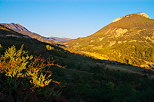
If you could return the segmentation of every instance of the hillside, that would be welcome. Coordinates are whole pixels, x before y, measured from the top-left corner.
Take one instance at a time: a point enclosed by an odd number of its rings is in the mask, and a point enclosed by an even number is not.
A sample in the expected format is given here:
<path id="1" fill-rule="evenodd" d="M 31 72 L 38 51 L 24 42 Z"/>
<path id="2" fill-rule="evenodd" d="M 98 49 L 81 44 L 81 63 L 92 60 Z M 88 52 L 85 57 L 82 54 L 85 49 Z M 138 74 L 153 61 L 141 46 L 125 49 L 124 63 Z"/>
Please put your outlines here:
<path id="1" fill-rule="evenodd" d="M 1 25 L 3 25 L 8 28 L 9 28 L 18 32 L 27 31 L 25 32 L 30 32 L 30 31 L 21 25 L 20 24 L 10 23 L 1 23 Z"/>
<path id="2" fill-rule="evenodd" d="M 30 37 L 38 40 L 39 41 L 48 43 L 52 44 L 57 43 L 56 41 L 49 39 L 47 39 L 47 38 L 40 35 L 36 33 L 34 33 L 30 31 L 21 25 L 20 24 L 10 23 L 0 23 L 2 25 L 8 28 L 17 32 L 21 34 L 26 35 Z"/>
<path id="3" fill-rule="evenodd" d="M 19 33 L 6 27 L 5 26 L 0 24 L 0 36 L 2 37 L 6 36 L 8 37 L 12 37 L 23 38 L 21 37 L 29 38 L 29 37 Z"/>
<path id="4" fill-rule="evenodd" d="M 135 102 L 154 102 L 153 94 L 154 86 L 154 82 L 152 78 L 153 72 L 136 67 L 120 63 L 114 63 L 111 61 L 99 60 L 89 57 L 78 54 L 72 53 L 56 45 L 49 44 L 47 43 L 41 42 L 35 39 L 32 39 L 19 33 L 9 29 L 6 27 L 0 25 L 0 55 L 1 53 L 0 62 L 0 87 L 1 85 L 0 92 L 0 101 L 5 102 L 38 102 L 105 102 L 111 102 L 115 101 L 122 102 L 120 101 L 130 102 L 134 101 Z M 49 59 L 50 63 L 53 65 L 44 68 L 43 73 L 48 72 L 47 75 L 53 75 L 49 78 L 61 83 L 61 85 L 55 85 L 51 83 L 47 86 L 34 88 L 28 81 L 30 80 L 24 79 L 23 81 L 23 77 L 17 78 L 19 77 L 14 77 L 4 76 L 8 73 L 2 73 L 4 63 L 2 59 L 6 57 L 2 55 L 9 53 L 4 51 L 13 45 L 17 46 L 16 47 L 18 52 L 22 44 L 24 44 L 24 50 L 28 51 L 30 55 L 41 58 L 45 59 Z M 45 65 L 37 66 L 37 65 L 43 62 L 38 62 L 36 65 L 37 68 L 43 67 Z M 19 55 L 10 52 L 14 57 Z M 22 57 L 18 57 L 24 60 L 26 56 L 25 55 Z M 13 66 L 6 66 L 6 68 L 11 69 Z M 14 61 L 18 64 L 20 60 Z M 15 70 L 16 73 L 20 70 Z M 15 66 L 16 64 L 10 63 Z M 14 68 L 18 68 L 18 65 Z M 9 70 L 8 76 L 9 74 L 11 70 Z M 8 59 L 4 61 L 8 61 Z M 28 63 L 32 61 L 26 62 Z"/>
<path id="5" fill-rule="evenodd" d="M 111 23 L 101 29 L 95 33 L 89 36 L 72 40 L 68 41 L 64 43 L 69 49 L 82 52 L 83 53 L 94 57 L 100 59 L 111 60 L 133 65 L 148 68 L 153 68 L 154 60 L 154 19 L 149 18 L 147 14 L 143 13 L 135 13 L 137 14 L 132 14 L 121 17 L 116 19 Z"/>

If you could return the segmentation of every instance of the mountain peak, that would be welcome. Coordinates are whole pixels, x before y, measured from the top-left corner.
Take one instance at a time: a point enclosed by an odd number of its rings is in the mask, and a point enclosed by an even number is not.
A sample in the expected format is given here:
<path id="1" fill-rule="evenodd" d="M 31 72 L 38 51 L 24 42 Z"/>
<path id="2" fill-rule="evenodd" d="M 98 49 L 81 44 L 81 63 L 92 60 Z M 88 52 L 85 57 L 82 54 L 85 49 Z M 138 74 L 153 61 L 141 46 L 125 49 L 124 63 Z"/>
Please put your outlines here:
<path id="1" fill-rule="evenodd" d="M 137 13 L 131 14 L 121 17 L 115 19 L 111 22 L 116 22 L 122 19 L 123 18 L 130 17 L 136 15 L 137 15 L 147 18 L 151 19 L 146 13 L 140 12 L 142 13 Z"/>

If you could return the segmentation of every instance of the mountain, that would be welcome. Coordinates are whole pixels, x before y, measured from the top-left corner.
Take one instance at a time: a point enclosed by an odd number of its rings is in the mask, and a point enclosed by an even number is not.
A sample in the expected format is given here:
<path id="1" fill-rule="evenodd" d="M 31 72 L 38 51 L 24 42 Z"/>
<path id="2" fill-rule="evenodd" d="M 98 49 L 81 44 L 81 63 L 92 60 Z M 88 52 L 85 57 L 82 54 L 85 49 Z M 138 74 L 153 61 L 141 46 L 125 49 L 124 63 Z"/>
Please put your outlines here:
<path id="1" fill-rule="evenodd" d="M 153 92 L 154 94 L 154 80 L 151 78 L 154 78 L 154 73 L 150 70 L 145 69 L 124 64 L 107 60 L 100 60 L 92 58 L 87 56 L 74 53 L 68 51 L 63 48 L 56 45 L 43 42 L 31 38 L 26 35 L 20 33 L 8 28 L 3 25 L 0 25 L 0 88 L 0 102 L 154 102 Z M 47 84 L 46 83 L 48 80 L 52 80 L 53 81 Z M 27 73 L 27 70 L 32 71 L 31 73 Z M 35 86 L 37 84 L 41 85 L 41 87 Z M 23 50 L 21 47 L 24 43 Z M 32 76 L 27 76 L 27 74 L 30 75 Z"/>
<path id="2" fill-rule="evenodd" d="M 83 53 L 94 57 L 99 59 L 103 59 L 117 61 L 123 63 L 131 64 L 131 65 L 149 68 L 153 68 L 154 60 L 154 19 L 151 19 L 147 14 L 143 13 L 136 13 L 134 14 L 126 15 L 126 16 L 115 19 L 113 22 L 104 27 L 95 33 L 86 37 L 76 39 L 68 41 L 64 43 L 68 48 L 73 50 L 82 52 Z"/>
<path id="3" fill-rule="evenodd" d="M 46 37 L 49 39 L 57 41 L 66 41 L 73 40 L 71 38 L 61 37 Z"/>
<path id="4" fill-rule="evenodd" d="M 38 40 L 42 42 L 44 42 L 52 44 L 56 44 L 57 42 L 50 39 L 47 39 L 47 38 L 40 35 L 36 33 L 34 33 L 30 31 L 23 26 L 19 24 L 11 23 L 0 23 L 2 25 L 6 27 L 19 33 L 27 36 Z"/>
<path id="5" fill-rule="evenodd" d="M 30 32 L 30 31 L 26 29 L 26 28 L 19 24 L 11 23 L 1 23 L 1 25 L 3 25 L 8 28 L 12 29 L 18 32 L 27 31 L 25 32 Z"/>
<path id="6" fill-rule="evenodd" d="M 19 33 L 6 27 L 5 26 L 0 24 L 0 36 L 3 37 L 14 37 L 21 38 L 26 37 L 24 38 L 29 38 L 29 37 Z"/>

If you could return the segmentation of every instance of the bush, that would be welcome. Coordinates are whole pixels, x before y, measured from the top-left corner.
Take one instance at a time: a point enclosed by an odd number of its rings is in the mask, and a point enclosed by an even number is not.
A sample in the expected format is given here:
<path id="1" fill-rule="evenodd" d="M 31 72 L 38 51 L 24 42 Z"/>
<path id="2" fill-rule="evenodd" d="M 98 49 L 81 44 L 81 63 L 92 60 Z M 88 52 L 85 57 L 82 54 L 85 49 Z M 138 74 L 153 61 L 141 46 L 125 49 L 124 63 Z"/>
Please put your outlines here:
<path id="1" fill-rule="evenodd" d="M 39 94 L 40 91 L 38 90 L 41 90 L 41 95 L 47 96 L 46 94 L 47 92 L 50 93 L 48 96 L 55 96 L 60 94 L 60 92 L 58 89 L 57 93 L 54 89 L 54 86 L 49 86 L 49 85 L 51 82 L 57 84 L 59 84 L 59 82 L 52 79 L 51 78 L 52 72 L 50 71 L 45 71 L 45 67 L 46 68 L 51 65 L 53 65 L 49 62 L 39 57 L 33 57 L 32 55 L 28 55 L 28 52 L 23 50 L 23 44 L 19 50 L 17 50 L 15 46 L 13 46 L 7 49 L 4 54 L 0 56 L 0 75 L 1 79 L 0 82 L 0 86 L 2 86 L 1 90 L 0 88 L 0 93 L 2 92 L 6 94 L 6 96 L 11 97 L 13 97 L 15 94 L 16 97 L 23 97 L 21 98 L 20 102 L 21 102 L 22 99 L 24 99 L 28 101 L 30 101 L 24 98 L 27 97 L 32 96 L 29 94 Z M 22 90 L 28 89 L 30 91 L 26 93 L 26 95 L 22 93 L 22 94 L 18 94 L 17 93 Z M 52 90 L 52 92 L 49 92 L 49 90 Z"/>

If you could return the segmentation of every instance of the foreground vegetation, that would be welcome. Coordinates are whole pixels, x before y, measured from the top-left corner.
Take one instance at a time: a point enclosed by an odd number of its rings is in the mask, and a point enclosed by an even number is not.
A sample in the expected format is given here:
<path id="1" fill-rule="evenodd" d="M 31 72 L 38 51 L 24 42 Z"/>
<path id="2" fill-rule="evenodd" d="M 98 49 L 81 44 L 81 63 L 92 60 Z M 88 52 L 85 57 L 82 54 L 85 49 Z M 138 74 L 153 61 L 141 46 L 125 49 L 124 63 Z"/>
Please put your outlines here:
<path id="1" fill-rule="evenodd" d="M 154 80 L 147 78 L 147 75 L 143 76 L 136 74 L 132 74 L 128 72 L 123 72 L 106 69 L 106 66 L 100 66 L 95 64 L 95 61 L 90 58 L 86 58 L 81 56 L 67 53 L 63 54 L 59 63 L 59 65 L 53 64 L 53 61 L 50 60 L 50 64 L 43 60 L 39 58 L 30 56 L 24 51 L 22 47 L 18 50 L 15 49 L 15 46 L 8 48 L 5 52 L 1 52 L 1 82 L 1 96 L 2 94 L 1 100 L 4 100 L 10 102 L 10 99 L 14 101 L 11 102 L 35 101 L 38 102 L 45 102 L 43 101 L 50 102 L 91 102 L 103 102 L 101 101 L 110 102 L 121 102 L 123 101 L 130 102 L 134 101 L 139 102 L 150 102 L 154 101 L 153 95 L 154 91 Z M 48 50 L 45 51 L 51 51 L 53 50 L 52 46 L 50 49 L 47 45 Z M 64 66 L 65 64 L 65 68 L 61 67 L 57 67 L 61 65 L 60 64 Z M 1 51 L 4 49 L 2 46 Z M 85 61 L 83 63 L 80 61 Z M 61 53 L 57 53 L 57 55 Z M 14 63 L 10 62 L 14 61 Z M 5 66 L 5 68 L 2 67 Z"/>
<path id="2" fill-rule="evenodd" d="M 42 102 L 56 99 L 60 94 L 60 91 L 55 91 L 55 84 L 61 84 L 57 81 L 55 81 L 51 78 L 52 72 L 47 70 L 47 67 L 51 65 L 53 65 L 41 58 L 37 57 L 29 56 L 27 52 L 23 50 L 23 46 L 18 50 L 16 50 L 15 46 L 12 46 L 5 51 L 3 56 L 2 54 L 0 57 L 0 79 L 1 77 L 0 83 L 1 87 L 0 92 L 1 98 L 0 96 L 0 101 L 15 102 L 35 102 L 33 101 Z"/>

